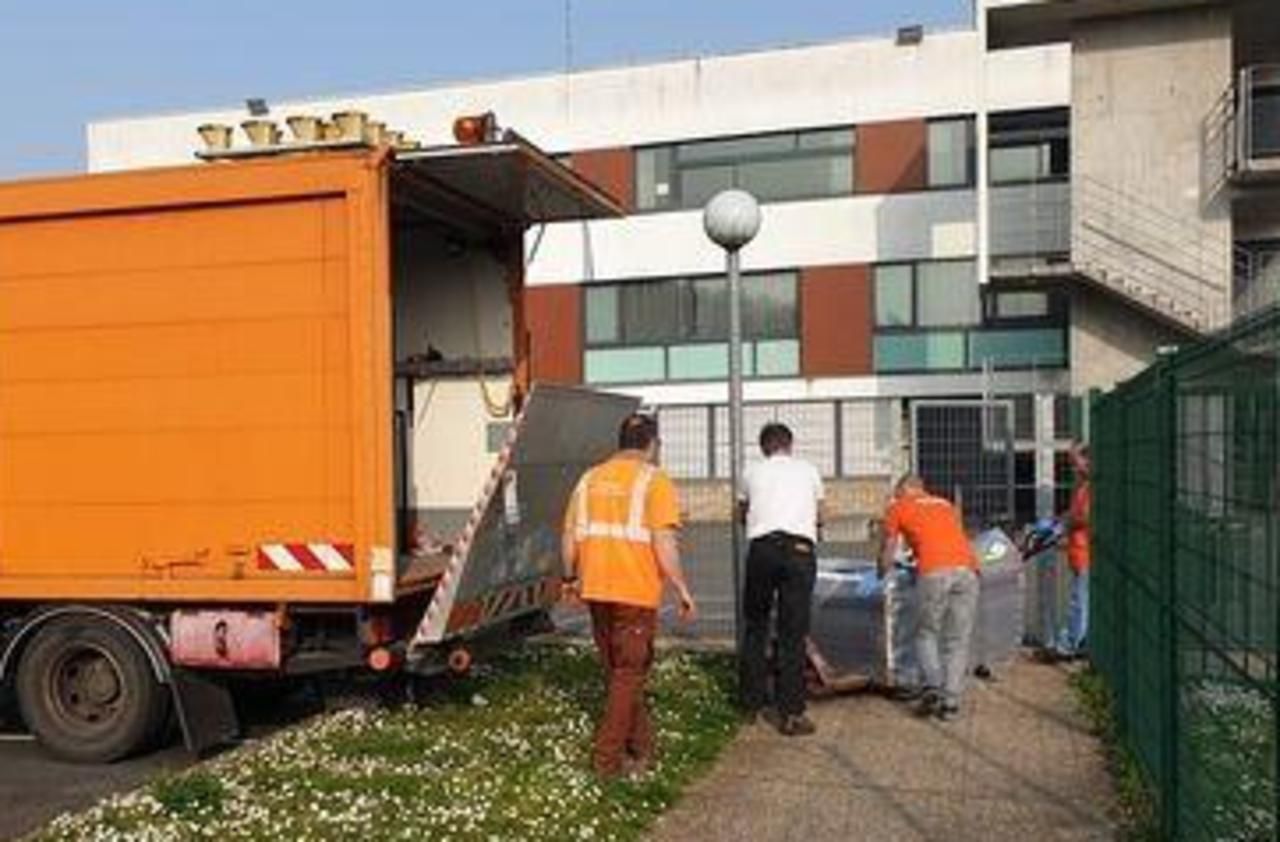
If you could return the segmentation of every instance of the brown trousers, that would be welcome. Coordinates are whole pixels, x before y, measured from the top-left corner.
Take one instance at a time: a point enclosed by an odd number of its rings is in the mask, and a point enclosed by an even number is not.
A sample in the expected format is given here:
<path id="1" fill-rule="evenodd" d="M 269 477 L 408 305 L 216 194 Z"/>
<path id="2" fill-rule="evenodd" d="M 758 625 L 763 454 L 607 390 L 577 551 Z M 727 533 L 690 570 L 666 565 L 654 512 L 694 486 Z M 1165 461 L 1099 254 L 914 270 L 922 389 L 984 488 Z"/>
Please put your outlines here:
<path id="1" fill-rule="evenodd" d="M 604 777 L 620 773 L 625 754 L 646 763 L 653 758 L 655 749 L 654 734 L 645 696 L 645 689 L 653 657 L 653 645 L 656 627 L 656 610 L 617 603 L 589 602 L 594 638 L 602 664 L 606 686 L 606 701 L 602 719 L 597 731 L 593 760 L 595 771 Z"/>

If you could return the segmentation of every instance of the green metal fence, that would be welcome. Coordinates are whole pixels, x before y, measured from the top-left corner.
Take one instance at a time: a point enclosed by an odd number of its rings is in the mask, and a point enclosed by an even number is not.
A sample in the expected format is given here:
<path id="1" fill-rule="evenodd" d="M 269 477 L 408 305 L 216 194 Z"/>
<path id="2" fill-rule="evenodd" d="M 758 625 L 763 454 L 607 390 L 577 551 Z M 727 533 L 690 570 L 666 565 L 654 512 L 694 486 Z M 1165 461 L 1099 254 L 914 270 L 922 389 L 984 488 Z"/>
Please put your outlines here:
<path id="1" fill-rule="evenodd" d="M 1280 796 L 1276 743 L 1280 717 L 1277 659 L 1280 620 L 1280 309 L 1271 309 L 1205 341 L 1162 359 L 1147 371 L 1096 401 L 1092 416 L 1092 443 L 1095 478 L 1091 645 L 1093 661 L 1114 692 L 1120 730 L 1155 793 L 1164 835 L 1173 840 L 1275 840 Z"/>

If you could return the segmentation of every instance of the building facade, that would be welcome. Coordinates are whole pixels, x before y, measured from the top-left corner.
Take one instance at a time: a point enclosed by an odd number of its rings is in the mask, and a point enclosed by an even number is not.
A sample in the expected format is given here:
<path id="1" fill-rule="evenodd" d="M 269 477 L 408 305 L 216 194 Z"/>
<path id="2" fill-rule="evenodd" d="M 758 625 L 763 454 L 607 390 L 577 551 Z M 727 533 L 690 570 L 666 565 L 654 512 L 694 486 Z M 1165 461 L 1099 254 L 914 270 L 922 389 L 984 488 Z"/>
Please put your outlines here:
<path id="1" fill-rule="evenodd" d="M 987 0 L 970 29 L 869 39 L 365 96 L 273 104 L 272 116 L 358 108 L 430 145 L 448 143 L 455 116 L 486 111 L 611 192 L 628 212 L 621 219 L 549 225 L 528 235 L 523 273 L 534 379 L 635 393 L 663 414 L 666 463 L 693 486 L 704 482 L 706 509 L 727 512 L 727 295 L 722 256 L 701 231 L 701 208 L 720 188 L 745 187 L 763 203 L 761 235 L 743 251 L 748 424 L 779 417 L 796 427 L 803 449 L 828 475 L 856 542 L 890 478 L 920 458 L 929 435 L 940 470 L 966 472 L 971 505 L 985 515 L 1023 520 L 1054 508 L 1071 429 L 1068 398 L 1135 374 L 1164 346 L 1216 326 L 1230 305 L 1235 241 L 1229 212 L 1206 210 L 1201 198 L 1202 139 L 1177 120 L 1176 143 L 1144 165 L 1141 137 L 1170 130 L 1158 106 L 1212 105 L 1232 81 L 1233 63 L 1213 12 L 1197 11 L 1211 32 L 1193 40 L 1195 62 L 1183 67 L 1187 38 L 1174 24 L 1166 43 L 1131 60 L 1174 67 L 1174 87 L 1140 107 L 1143 90 L 1130 71 L 1125 30 L 1040 22 L 1031 8 L 1077 5 Z M 229 109 L 99 122 L 88 127 L 88 166 L 96 171 L 191 162 L 198 147 L 197 124 L 244 120 L 244 111 Z M 433 334 L 399 336 L 400 356 L 492 357 L 511 312 L 498 284 L 494 289 L 453 288 Z M 434 405 L 430 436 L 455 437 L 474 451 L 500 439 L 503 382 L 491 369 L 474 377 L 419 377 L 412 388 Z M 486 461 L 459 457 L 458 488 L 417 488 L 423 509 L 465 508 Z M 995 428 L 929 413 L 977 397 L 1005 403 Z M 972 466 L 950 466 L 947 435 L 977 444 Z"/>

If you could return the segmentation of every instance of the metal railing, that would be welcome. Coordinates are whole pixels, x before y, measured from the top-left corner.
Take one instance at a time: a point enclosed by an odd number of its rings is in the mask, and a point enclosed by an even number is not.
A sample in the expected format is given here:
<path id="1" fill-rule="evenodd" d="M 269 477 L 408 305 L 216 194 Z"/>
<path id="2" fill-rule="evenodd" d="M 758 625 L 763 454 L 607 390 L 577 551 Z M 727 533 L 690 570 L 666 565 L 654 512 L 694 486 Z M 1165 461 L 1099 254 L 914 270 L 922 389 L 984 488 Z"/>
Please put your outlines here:
<path id="1" fill-rule="evenodd" d="M 1280 538 L 1280 308 L 1272 308 L 1165 359 L 1097 402 L 1092 419 L 1094 479 L 1091 658 L 1112 692 L 1119 731 L 1155 795 L 1163 838 L 1174 840 L 1276 839 L 1280 804 Z"/>
<path id="2" fill-rule="evenodd" d="M 1229 321 L 1234 255 L 1228 233 L 1211 230 L 1186 217 L 1179 217 L 1149 199 L 1083 174 L 1073 176 L 1072 264 L 1078 272 L 1164 317 L 1199 332 L 1213 330 Z"/>
<path id="3" fill-rule="evenodd" d="M 1256 252 L 1247 248 L 1236 248 L 1234 259 L 1233 317 L 1243 318 L 1280 303 L 1280 256 Z"/>
<path id="4" fill-rule="evenodd" d="M 1254 176 L 1268 172 L 1280 174 L 1280 64 L 1260 64 L 1244 67 L 1215 103 L 1202 122 L 1203 198 L 1211 203 L 1232 180 Z"/>

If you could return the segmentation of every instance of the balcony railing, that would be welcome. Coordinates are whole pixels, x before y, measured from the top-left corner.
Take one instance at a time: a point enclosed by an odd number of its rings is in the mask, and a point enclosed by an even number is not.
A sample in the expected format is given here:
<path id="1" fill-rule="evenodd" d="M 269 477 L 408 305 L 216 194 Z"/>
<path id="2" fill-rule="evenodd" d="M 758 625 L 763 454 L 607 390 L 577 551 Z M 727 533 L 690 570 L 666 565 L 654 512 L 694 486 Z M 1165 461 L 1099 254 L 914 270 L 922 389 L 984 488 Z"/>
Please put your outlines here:
<path id="1" fill-rule="evenodd" d="M 1203 196 L 1210 202 L 1227 183 L 1265 177 L 1280 178 L 1280 64 L 1263 64 L 1242 68 L 1231 86 L 1224 92 L 1203 122 L 1202 135 L 1203 172 L 1205 177 Z"/>

